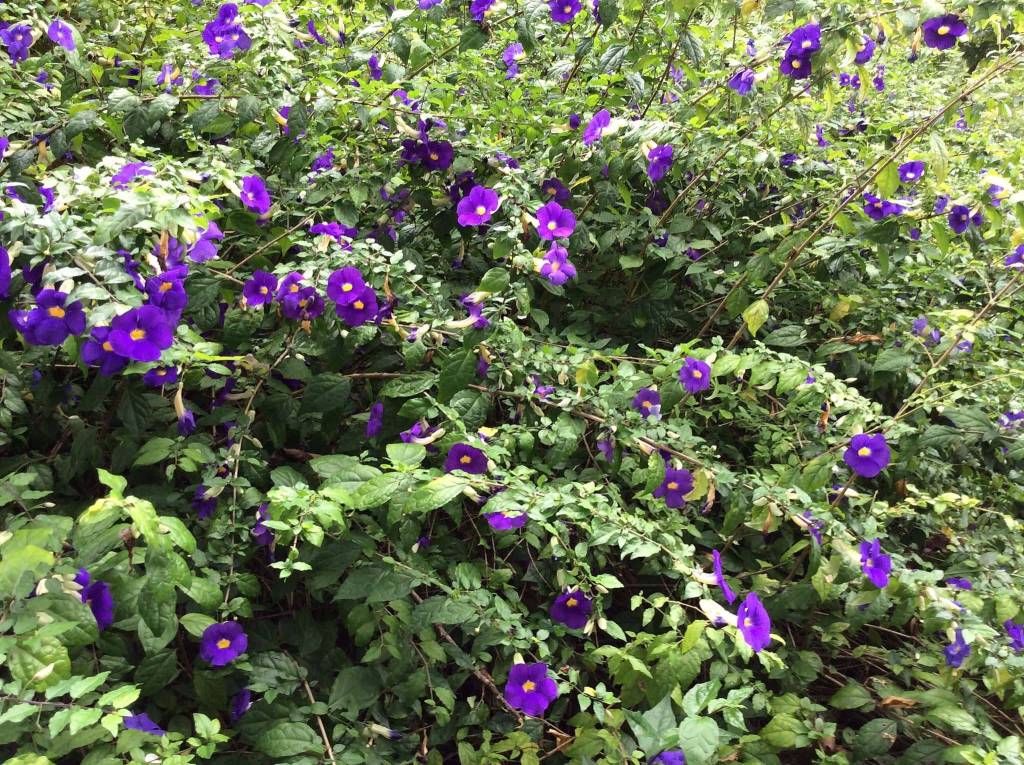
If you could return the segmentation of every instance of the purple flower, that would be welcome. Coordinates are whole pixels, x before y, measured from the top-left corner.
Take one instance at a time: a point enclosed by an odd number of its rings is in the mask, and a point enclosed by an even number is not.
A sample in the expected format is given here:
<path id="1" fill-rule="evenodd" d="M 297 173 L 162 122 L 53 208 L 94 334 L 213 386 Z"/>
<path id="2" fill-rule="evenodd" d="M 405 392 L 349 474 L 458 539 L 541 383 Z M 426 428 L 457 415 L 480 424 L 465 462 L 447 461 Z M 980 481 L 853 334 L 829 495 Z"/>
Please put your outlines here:
<path id="1" fill-rule="evenodd" d="M 755 42 L 752 38 L 748 38 L 746 42 L 745 49 L 746 54 L 751 58 L 756 57 L 757 53 Z"/>
<path id="2" fill-rule="evenodd" d="M 10 141 L 8 137 L 0 135 L 0 159 L 3 159 L 10 145 Z"/>
<path id="3" fill-rule="evenodd" d="M 973 589 L 972 583 L 968 579 L 957 577 L 949 577 L 946 581 L 946 585 L 956 588 L 969 591 Z"/>
<path id="4" fill-rule="evenodd" d="M 843 456 L 845 462 L 857 476 L 869 478 L 875 477 L 890 463 L 891 455 L 884 434 L 879 433 L 874 435 L 860 434 L 853 437 Z"/>
<path id="5" fill-rule="evenodd" d="M 899 165 L 898 172 L 900 181 L 906 183 L 917 182 L 923 177 L 925 169 L 925 162 L 921 161 L 911 161 Z"/>
<path id="6" fill-rule="evenodd" d="M 810 55 L 801 53 L 787 53 L 780 63 L 780 72 L 794 79 L 803 79 L 809 77 L 812 72 L 812 63 Z"/>
<path id="7" fill-rule="evenodd" d="M 969 208 L 959 204 L 952 207 L 947 217 L 947 220 L 950 227 L 956 234 L 961 234 L 966 231 L 971 221 L 971 216 Z"/>
<path id="8" fill-rule="evenodd" d="M 182 274 L 178 267 L 148 278 L 145 283 L 145 290 L 150 304 L 158 307 L 168 314 L 178 316 L 188 303 L 188 297 L 181 279 Z"/>
<path id="9" fill-rule="evenodd" d="M 1018 653 L 1024 650 L 1024 624 L 1018 624 L 1009 619 L 1004 622 L 1004 628 L 1011 639 L 1011 649 Z"/>
<path id="10" fill-rule="evenodd" d="M 467 444 L 457 443 L 450 448 L 444 463 L 444 471 L 448 473 L 458 470 L 472 474 L 482 474 L 487 472 L 487 458 L 483 451 Z"/>
<path id="11" fill-rule="evenodd" d="M 609 438 L 599 439 L 596 444 L 599 452 L 606 461 L 611 462 L 614 460 L 614 443 L 610 437 Z"/>
<path id="12" fill-rule="evenodd" d="M 892 566 L 890 557 L 881 551 L 880 539 L 876 538 L 871 542 L 864 541 L 860 545 L 861 565 L 862 571 L 875 587 L 883 589 L 887 586 Z"/>
<path id="13" fill-rule="evenodd" d="M 499 204 L 499 197 L 495 191 L 480 185 L 476 185 L 457 204 L 458 224 L 464 226 L 478 226 L 487 222 L 498 208 Z"/>
<path id="14" fill-rule="evenodd" d="M 693 394 L 709 389 L 711 383 L 711 370 L 709 365 L 703 361 L 692 357 L 686 357 L 678 375 L 680 382 L 688 393 Z"/>
<path id="15" fill-rule="evenodd" d="M 571 113 L 568 117 L 568 125 L 571 130 L 575 130 L 578 129 L 581 122 L 579 115 L 575 113 Z"/>
<path id="16" fill-rule="evenodd" d="M 443 0 L 418 0 L 418 8 L 422 10 L 427 10 L 439 4 Z"/>
<path id="17" fill-rule="evenodd" d="M 203 229 L 199 237 L 189 250 L 188 257 L 195 262 L 205 262 L 216 258 L 218 254 L 218 246 L 215 242 L 223 239 L 224 235 L 215 222 L 211 221 L 205 229 Z"/>
<path id="18" fill-rule="evenodd" d="M 7 298 L 12 277 L 11 262 L 8 251 L 4 247 L 0 246 L 0 299 Z"/>
<path id="19" fill-rule="evenodd" d="M 470 318 L 476 319 L 472 326 L 477 329 L 482 329 L 490 326 L 490 320 L 482 315 L 483 307 L 482 302 L 474 302 L 469 295 L 461 297 L 460 302 L 467 311 Z"/>
<path id="20" fill-rule="evenodd" d="M 210 55 L 216 55 L 223 59 L 231 58 L 236 50 L 244 51 L 249 49 L 252 43 L 251 39 L 245 32 L 238 21 L 238 8 L 234 3 L 224 3 L 219 7 L 216 17 L 205 25 L 202 34 L 203 41 L 207 44 Z"/>
<path id="21" fill-rule="evenodd" d="M 198 83 L 194 86 L 193 90 L 196 95 L 207 96 L 211 96 L 215 95 L 217 90 L 220 86 L 220 81 L 215 78 L 204 78 L 202 83 Z"/>
<path id="22" fill-rule="evenodd" d="M 586 624 L 593 609 L 592 601 L 588 598 L 578 589 L 575 589 L 557 596 L 550 608 L 550 614 L 553 619 L 565 625 L 571 629 L 582 629 Z"/>
<path id="23" fill-rule="evenodd" d="M 510 669 L 507 683 L 504 692 L 505 701 L 513 708 L 519 710 L 530 716 L 539 717 L 558 696 L 557 684 L 548 675 L 548 666 L 544 663 L 532 663 L 530 664 L 515 664 Z"/>
<path id="24" fill-rule="evenodd" d="M 98 629 L 102 631 L 108 628 L 113 623 L 114 611 L 115 607 L 113 597 L 108 584 L 102 581 L 91 582 L 91 577 L 86 569 L 80 569 L 74 580 L 83 587 L 80 596 L 82 602 L 88 605 L 96 621 Z"/>
<path id="25" fill-rule="evenodd" d="M 541 190 L 543 195 L 552 201 L 559 203 L 567 202 L 570 198 L 570 190 L 557 178 L 553 177 L 545 180 L 541 185 Z"/>
<path id="26" fill-rule="evenodd" d="M 337 222 L 322 222 L 312 225 L 309 230 L 309 233 L 314 236 L 321 235 L 330 236 L 340 245 L 347 250 L 351 250 L 350 241 L 358 235 L 358 229 L 347 226 Z"/>
<path id="27" fill-rule="evenodd" d="M 681 750 L 666 750 L 653 757 L 650 761 L 650 765 L 686 765 L 685 753 Z"/>
<path id="28" fill-rule="evenodd" d="M 168 323 L 164 311 L 154 305 L 144 305 L 117 316 L 112 320 L 108 337 L 110 343 L 116 353 L 133 360 L 147 362 L 156 361 L 160 358 L 161 352 L 172 345 L 174 337 L 173 329 Z"/>
<path id="29" fill-rule="evenodd" d="M 888 200 L 881 199 L 869 193 L 865 192 L 863 195 L 865 202 L 863 209 L 866 215 L 873 220 L 880 220 L 893 215 L 900 215 L 903 211 L 903 206 L 898 203 Z"/>
<path id="30" fill-rule="evenodd" d="M 8 54 L 13 64 L 17 64 L 27 59 L 29 50 L 33 44 L 32 29 L 28 24 L 21 24 L 10 27 L 0 24 L 0 41 L 7 49 Z"/>
<path id="31" fill-rule="evenodd" d="M 498 511 L 496 512 L 484 513 L 484 517 L 493 530 L 498 531 L 506 531 L 521 528 L 526 524 L 528 518 L 525 513 L 515 514 L 511 514 L 507 511 Z"/>
<path id="32" fill-rule="evenodd" d="M 315 158 L 310 168 L 311 172 L 318 173 L 332 169 L 335 160 L 333 148 L 329 147 L 326 151 Z"/>
<path id="33" fill-rule="evenodd" d="M 580 0 L 549 0 L 548 4 L 552 20 L 560 24 L 570 24 L 581 9 L 581 5 Z"/>
<path id="34" fill-rule="evenodd" d="M 379 307 L 376 294 L 372 287 L 365 285 L 356 290 L 350 302 L 336 302 L 335 313 L 350 327 L 357 327 L 375 319 L 379 312 Z"/>
<path id="35" fill-rule="evenodd" d="M 382 69 L 379 64 L 377 56 L 374 55 L 369 57 L 368 64 L 370 79 L 374 81 L 378 81 L 382 79 L 383 73 Z"/>
<path id="36" fill-rule="evenodd" d="M 990 197 L 990 201 L 993 206 L 997 207 L 1001 206 L 1002 201 L 1007 197 L 1009 192 L 1002 186 L 996 184 L 992 184 L 987 188 L 987 192 Z"/>
<path id="37" fill-rule="evenodd" d="M 186 437 L 194 433 L 197 428 L 194 413 L 186 407 L 178 418 L 177 423 L 177 431 L 181 437 Z M 200 517 L 204 517 L 201 512 Z"/>
<path id="38" fill-rule="evenodd" d="M 53 345 L 61 345 L 68 336 L 81 334 L 85 330 L 86 318 L 80 301 L 66 303 L 67 294 L 56 290 L 42 288 L 36 296 L 36 307 L 27 312 L 13 311 L 9 314 L 12 322 L 28 344 L 40 346 Z"/>
<path id="39" fill-rule="evenodd" d="M 801 514 L 801 517 L 807 525 L 807 529 L 814 540 L 819 546 L 823 544 L 822 533 L 825 527 L 825 523 L 818 519 L 814 518 L 812 512 L 808 510 Z"/>
<path id="40" fill-rule="evenodd" d="M 652 182 L 656 182 L 662 179 L 672 167 L 674 151 L 673 147 L 669 145 L 660 145 L 655 147 L 649 152 L 647 156 L 649 164 L 647 170 L 648 176 Z"/>
<path id="41" fill-rule="evenodd" d="M 572 211 L 562 207 L 559 203 L 552 201 L 544 205 L 537 210 L 537 232 L 542 240 L 551 240 L 569 237 L 575 229 L 576 219 Z"/>
<path id="42" fill-rule="evenodd" d="M 728 87 L 740 95 L 745 95 L 752 91 L 755 81 L 755 70 L 748 68 L 744 68 L 732 74 L 727 83 Z"/>
<path id="43" fill-rule="evenodd" d="M 281 300 L 282 314 L 287 318 L 295 320 L 309 321 L 322 315 L 324 308 L 323 300 L 314 287 L 308 286 L 286 294 Z"/>
<path id="44" fill-rule="evenodd" d="M 515 42 L 506 47 L 502 54 L 502 60 L 507 68 L 505 79 L 511 79 L 519 73 L 518 62 L 525 57 L 525 52 L 521 43 Z"/>
<path id="45" fill-rule="evenodd" d="M 828 146 L 832 144 L 824 137 L 824 132 L 822 124 L 817 124 L 815 129 L 816 133 L 816 141 L 818 146 L 823 148 Z"/>
<path id="46" fill-rule="evenodd" d="M 178 378 L 177 367 L 160 366 L 148 370 L 143 376 L 143 381 L 146 386 L 156 388 L 165 385 L 171 385 L 176 383 Z"/>
<path id="47" fill-rule="evenodd" d="M 191 503 L 191 507 L 196 511 L 200 520 L 208 518 L 215 512 L 217 504 L 217 497 L 208 497 L 206 493 L 206 487 L 200 483 L 195 489 Z"/>
<path id="48" fill-rule="evenodd" d="M 967 33 L 967 25 L 955 14 L 947 14 L 942 16 L 930 18 L 922 24 L 923 38 L 927 47 L 943 50 L 949 49 L 956 45 L 957 39 Z"/>
<path id="49" fill-rule="evenodd" d="M 955 629 L 955 639 L 944 650 L 947 666 L 958 669 L 969 656 L 971 652 L 969 645 L 964 641 L 961 628 Z"/>
<path id="50" fill-rule="evenodd" d="M 660 417 L 661 413 L 660 406 L 661 402 L 660 395 L 657 391 L 651 388 L 641 388 L 637 393 L 632 401 L 631 406 L 645 417 L 652 417 L 657 421 Z"/>
<path id="51" fill-rule="evenodd" d="M 876 42 L 868 36 L 864 35 L 860 46 L 854 60 L 857 65 L 864 65 L 870 61 L 876 49 Z"/>
<path id="52" fill-rule="evenodd" d="M 278 280 L 273 274 L 260 270 L 255 270 L 250 279 L 245 282 L 242 289 L 243 299 L 246 306 L 259 306 L 264 305 L 272 301 L 278 286 Z"/>
<path id="53" fill-rule="evenodd" d="M 717 584 L 721 589 L 724 597 L 729 605 L 733 603 L 737 596 L 730 588 L 724 577 L 720 555 L 719 551 L 716 549 L 712 551 L 713 563 L 713 572 Z"/>
<path id="54" fill-rule="evenodd" d="M 253 527 L 251 532 L 257 543 L 263 546 L 269 546 L 273 544 L 274 539 L 274 535 L 272 530 L 263 523 L 269 519 L 268 502 L 263 502 L 258 507 L 256 511 L 256 522 Z"/>
<path id="55" fill-rule="evenodd" d="M 257 175 L 243 177 L 240 198 L 244 206 L 260 215 L 268 214 L 271 204 L 271 199 L 263 179 Z"/>
<path id="56" fill-rule="evenodd" d="M 129 715 L 123 719 L 123 724 L 126 729 L 134 730 L 153 735 L 160 736 L 166 735 L 166 731 L 162 729 L 149 717 L 147 713 L 143 712 L 135 715 Z"/>
<path id="57" fill-rule="evenodd" d="M 252 696 L 251 691 L 247 688 L 242 688 L 232 697 L 230 705 L 230 719 L 232 724 L 237 723 L 252 705 Z"/>
<path id="58" fill-rule="evenodd" d="M 381 432 L 383 428 L 383 423 L 384 407 L 383 402 L 378 401 L 373 404 L 370 411 L 370 415 L 366 425 L 365 434 L 367 438 L 372 438 L 378 436 Z"/>
<path id="59" fill-rule="evenodd" d="M 780 158 L 780 167 L 784 168 L 792 166 L 799 159 L 799 155 L 795 153 L 784 153 Z"/>
<path id="60" fill-rule="evenodd" d="M 1012 254 L 1005 257 L 1004 262 L 1005 266 L 1019 269 L 1024 267 L 1024 244 L 1017 247 Z"/>
<path id="61" fill-rule="evenodd" d="M 495 0 L 472 0 L 470 7 L 471 16 L 476 21 L 483 21 L 484 17 L 489 13 Z"/>
<path id="62" fill-rule="evenodd" d="M 201 639 L 200 652 L 200 657 L 214 667 L 225 666 L 246 651 L 248 647 L 248 639 L 240 623 L 236 621 L 230 621 L 221 623 L 215 623 L 205 629 Z"/>
<path id="63" fill-rule="evenodd" d="M 653 497 L 664 498 L 666 505 L 670 508 L 676 509 L 682 507 L 685 502 L 685 497 L 693 488 L 693 478 L 691 472 L 685 469 L 678 469 L 666 466 L 664 479 L 661 485 L 653 491 Z"/>
<path id="64" fill-rule="evenodd" d="M 820 25 L 813 23 L 809 23 L 796 29 L 784 38 L 790 42 L 786 52 L 787 56 L 792 55 L 809 55 L 820 50 Z"/>
<path id="65" fill-rule="evenodd" d="M 145 175 L 153 175 L 153 168 L 142 162 L 130 162 L 116 172 L 111 179 L 111 185 L 117 188 L 127 188 L 130 182 Z"/>
<path id="66" fill-rule="evenodd" d="M 128 365 L 128 360 L 115 352 L 108 339 L 109 327 L 103 326 L 94 326 L 91 332 L 91 338 L 82 345 L 82 357 L 86 364 L 99 368 L 100 376 L 111 376 L 123 370 Z"/>
<path id="67" fill-rule="evenodd" d="M 590 146 L 600 140 L 604 129 L 610 125 L 611 119 L 609 111 L 603 108 L 593 116 L 586 127 L 583 134 L 583 142 L 584 146 Z"/>
<path id="68" fill-rule="evenodd" d="M 451 166 L 454 158 L 454 150 L 452 144 L 447 141 L 426 141 L 422 146 L 420 150 L 420 161 L 423 166 L 430 170 L 444 170 Z"/>
<path id="69" fill-rule="evenodd" d="M 737 614 L 737 627 L 747 643 L 756 653 L 765 648 L 771 643 L 770 633 L 771 625 L 769 616 L 756 593 L 750 591 L 739 607 Z"/>
<path id="70" fill-rule="evenodd" d="M 332 272 L 329 277 L 326 291 L 329 298 L 339 305 L 348 305 L 354 302 L 366 285 L 361 273 L 357 268 L 349 266 Z"/>
<path id="71" fill-rule="evenodd" d="M 59 19 L 55 19 L 49 26 L 47 30 L 47 34 L 50 40 L 56 44 L 69 51 L 74 51 L 76 47 L 71 27 Z"/>
<path id="72" fill-rule="evenodd" d="M 948 196 L 944 195 L 941 195 L 936 198 L 934 205 L 933 210 L 935 214 L 940 214 L 944 212 L 950 200 Z"/>

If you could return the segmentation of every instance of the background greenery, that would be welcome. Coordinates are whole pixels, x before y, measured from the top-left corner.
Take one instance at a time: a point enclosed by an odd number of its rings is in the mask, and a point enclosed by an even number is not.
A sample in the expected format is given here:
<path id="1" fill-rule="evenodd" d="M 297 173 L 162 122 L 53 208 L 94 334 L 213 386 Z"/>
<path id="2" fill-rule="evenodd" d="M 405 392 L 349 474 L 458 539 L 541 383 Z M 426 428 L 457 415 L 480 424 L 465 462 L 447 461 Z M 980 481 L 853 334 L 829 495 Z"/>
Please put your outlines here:
<path id="1" fill-rule="evenodd" d="M 84 0 L 72 3 L 0 2 L 0 20 L 31 23 L 36 41 L 23 63 L 0 63 L 0 132 L 12 141 L 0 165 L 2 185 L 0 241 L 15 263 L 0 334 L 0 755 L 12 763 L 222 762 L 643 763 L 665 749 L 683 749 L 689 763 L 1020 762 L 1024 659 L 1012 651 L 1002 623 L 1020 618 L 1024 441 L 1002 414 L 1024 409 L 1019 276 L 1003 262 L 1023 240 L 1020 3 L 604 0 L 563 27 L 539 0 L 504 0 L 479 23 L 462 0 L 421 11 L 415 4 L 274 2 L 239 7 L 252 47 L 227 59 L 211 57 L 200 33 L 217 12 L 214 3 Z M 92 327 L 141 302 L 119 249 L 152 275 L 165 237 L 189 242 L 213 219 L 225 233 L 217 260 L 190 265 L 187 308 L 163 362 L 179 368 L 180 385 L 146 388 L 140 363 L 108 378 L 81 362 L 83 335 L 54 348 L 24 345 L 5 313 L 33 304 L 22 268 L 47 264 L 42 282 L 82 300 Z M 322 292 L 330 271 L 357 265 L 392 315 L 352 330 L 331 312 L 307 324 L 240 304 L 241 286 L 254 269 L 301 273 Z M 567 246 L 579 278 L 555 288 L 534 270 L 543 253 L 530 222 L 553 175 L 569 187 L 578 225 Z M 758 593 L 772 617 L 773 644 L 754 655 L 732 627 L 715 627 L 706 601 L 724 602 L 707 578 L 716 548 L 735 591 Z M 511 711 L 500 695 L 511 663 L 546 661 L 561 693 L 542 720 Z M 787 32 L 813 19 L 823 26 L 812 78 L 795 82 L 777 73 Z M 450 190 L 469 172 L 503 200 L 488 227 L 459 227 Z M 894 460 L 879 477 L 852 481 L 841 451 L 860 432 L 885 432 Z M 437 172 L 400 161 L 403 144 L 427 117 L 454 147 L 454 166 Z M 200 636 L 212 622 L 242 622 L 249 651 L 223 668 L 198 659 Z M 70 580 L 81 567 L 112 588 L 115 622 L 102 633 Z M 552 620 L 547 609 L 564 587 L 579 587 L 596 600 L 592 623 L 575 632 Z M 948 52 L 921 45 L 920 22 L 944 12 L 960 13 L 971 32 Z M 653 497 L 666 457 L 695 474 L 695 488 L 680 511 Z M 493 465 L 485 476 L 444 475 L 446 449 L 478 437 Z M 878 537 L 894 562 L 889 587 L 876 590 L 860 572 L 859 542 Z M 242 176 L 263 176 L 275 203 L 263 221 L 237 202 Z M 932 205 L 941 194 L 981 212 L 982 223 L 957 236 Z M 687 355 L 712 364 L 712 390 L 687 397 L 675 376 Z M 874 222 L 862 213 L 861 190 L 908 205 L 905 214 Z M 672 171 L 652 185 L 644 152 L 651 142 L 675 147 Z M 663 419 L 645 420 L 629 406 L 638 388 L 654 385 L 661 391 Z M 307 229 L 332 220 L 360 230 L 350 250 Z M 590 148 L 581 143 L 583 125 L 605 107 L 615 128 Z M 126 161 L 147 161 L 155 174 L 118 189 L 109 180 Z M 468 327 L 459 297 L 481 289 L 488 328 Z M 482 516 L 502 509 L 529 515 L 522 530 L 495 532 Z M 51 43 L 44 30 L 58 16 L 76 29 L 73 53 Z M 444 430 L 430 448 L 398 437 L 421 419 Z M 724 83 L 747 64 L 759 73 L 753 93 L 740 97 Z M 959 626 L 972 652 L 958 670 L 942 654 Z M 124 728 L 128 714 L 146 713 L 168 733 L 163 738 Z M 913 158 L 928 163 L 923 182 L 901 186 L 896 166 Z M 519 75 L 507 80 L 500 53 L 516 40 L 525 48 Z M 275 545 L 260 545 L 252 530 L 266 501 Z M 864 34 L 883 41 L 866 67 L 851 63 Z M 371 405 L 384 402 L 383 432 L 365 437 Z M 255 703 L 232 721 L 230 698 L 247 687 Z M 937 344 L 911 327 L 920 315 L 942 334 Z M 334 168 L 312 174 L 310 164 L 330 146 Z M 181 437 L 176 419 L 187 407 L 199 428 Z M 220 80 L 216 96 L 196 95 L 196 82 Z M 947 586 L 950 575 L 972 581 L 968 593 Z M 860 74 L 860 89 L 840 85 L 841 73 Z M 200 519 L 196 491 L 216 506 Z M 993 183 L 1007 190 L 997 207 L 987 192 Z M 613 460 L 603 458 L 597 442 L 612 439 Z M 805 513 L 824 524 L 817 544 Z M 56 195 L 46 213 L 39 187 Z"/>

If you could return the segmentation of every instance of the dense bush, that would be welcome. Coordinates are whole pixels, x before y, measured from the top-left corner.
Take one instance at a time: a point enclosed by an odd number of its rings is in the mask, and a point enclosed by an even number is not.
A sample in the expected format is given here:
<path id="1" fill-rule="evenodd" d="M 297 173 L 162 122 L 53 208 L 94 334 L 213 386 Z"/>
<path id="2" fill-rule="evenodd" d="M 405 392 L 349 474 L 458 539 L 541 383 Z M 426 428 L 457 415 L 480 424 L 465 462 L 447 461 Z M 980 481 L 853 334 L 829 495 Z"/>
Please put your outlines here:
<path id="1" fill-rule="evenodd" d="M 412 0 L 342 3 L 85 0 L 74 3 L 0 2 L 0 181 L 0 508 L 0 752 L 8 763 L 230 762 L 437 763 L 833 763 L 1020 762 L 1024 703 L 1021 528 L 1024 407 L 1019 288 L 1024 261 L 1020 7 L 1007 3 L 694 2 L 690 0 Z"/>

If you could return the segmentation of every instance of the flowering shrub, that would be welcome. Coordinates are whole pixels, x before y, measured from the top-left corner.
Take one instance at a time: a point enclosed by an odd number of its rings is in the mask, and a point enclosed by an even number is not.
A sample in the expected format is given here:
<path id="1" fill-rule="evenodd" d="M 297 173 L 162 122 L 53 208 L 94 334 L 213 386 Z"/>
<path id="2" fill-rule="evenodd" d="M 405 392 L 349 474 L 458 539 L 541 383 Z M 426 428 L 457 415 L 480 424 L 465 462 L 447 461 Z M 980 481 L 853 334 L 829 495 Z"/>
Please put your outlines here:
<path id="1" fill-rule="evenodd" d="M 288 0 L 50 3 L 0 5 L 0 509 L 0 755 L 12 764 L 139 762 L 442 763 L 1018 763 L 1024 694 L 1021 530 L 1024 221 L 1019 119 L 1023 50 L 1017 9 L 997 4 L 694 3 L 687 0 L 434 0 L 308 4 Z"/>

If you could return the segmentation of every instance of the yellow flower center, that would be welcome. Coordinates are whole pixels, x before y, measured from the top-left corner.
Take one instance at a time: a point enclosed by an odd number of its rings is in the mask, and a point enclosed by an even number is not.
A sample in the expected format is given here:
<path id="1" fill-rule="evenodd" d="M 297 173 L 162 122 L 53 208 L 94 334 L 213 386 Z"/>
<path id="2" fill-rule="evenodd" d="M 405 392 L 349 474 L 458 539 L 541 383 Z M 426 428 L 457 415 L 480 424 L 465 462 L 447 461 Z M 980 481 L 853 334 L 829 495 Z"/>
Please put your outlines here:
<path id="1" fill-rule="evenodd" d="M 553 196 L 557 193 L 557 189 L 552 186 L 547 188 L 547 192 L 549 196 Z"/>
<path id="2" fill-rule="evenodd" d="M 868 447 L 860 447 L 857 452 L 858 456 L 867 457 L 871 455 L 871 449 Z"/>
<path id="3" fill-rule="evenodd" d="M 548 225 L 547 223 L 547 228 L 552 231 L 556 229 L 557 227 L 557 222 L 555 221 L 549 221 Z"/>
<path id="4" fill-rule="evenodd" d="M 461 464 L 467 465 L 471 463 L 472 462 L 472 458 L 468 455 L 463 455 L 459 460 Z"/>
<path id="5" fill-rule="evenodd" d="M 478 205 L 475 210 L 476 214 L 479 215 L 484 215 L 486 212 L 486 208 L 482 205 Z"/>
<path id="6" fill-rule="evenodd" d="M 106 341 L 102 343 L 102 349 L 107 352 L 113 352 L 113 349 L 109 341 Z"/>
<path id="7" fill-rule="evenodd" d="M 130 331 L 130 338 L 133 340 L 141 340 L 146 338 L 146 330 L 139 328 Z"/>
<path id="8" fill-rule="evenodd" d="M 566 601 L 565 605 L 570 608 L 575 608 L 578 604 L 578 600 L 575 598 L 570 598 Z"/>
<path id="9" fill-rule="evenodd" d="M 299 291 L 299 287 L 298 284 L 294 284 L 290 285 L 289 290 L 291 293 L 295 293 Z"/>
<path id="10" fill-rule="evenodd" d="M 223 41 L 223 37 L 218 35 L 214 37 L 215 42 L 219 44 L 220 43 Z"/>
<path id="11" fill-rule="evenodd" d="M 800 46 L 804 49 L 810 48 L 812 45 L 812 41 L 810 40 L 804 40 Z"/>
<path id="12" fill-rule="evenodd" d="M 349 292 L 355 287 L 350 283 L 344 283 L 341 288 L 343 292 Z"/>
<path id="13" fill-rule="evenodd" d="M 259 289 L 260 294 L 264 295 L 268 294 L 268 287 L 264 286 Z"/>
<path id="14" fill-rule="evenodd" d="M 159 288 L 159 292 L 167 292 L 173 288 L 173 283 L 169 282 L 162 282 Z"/>
<path id="15" fill-rule="evenodd" d="M 439 159 L 439 155 L 435 152 L 431 152 L 429 156 L 431 160 L 436 161 Z"/>
<path id="16" fill-rule="evenodd" d="M 299 305 L 302 309 L 306 307 L 308 303 L 308 299 L 304 298 L 299 301 Z"/>
<path id="17" fill-rule="evenodd" d="M 799 59 L 794 59 L 792 63 L 792 68 L 794 69 L 798 69 L 801 67 L 802 63 Z"/>
<path id="18" fill-rule="evenodd" d="M 353 306 L 356 310 L 363 310 L 365 305 L 363 301 L 357 300 L 358 301 L 354 301 Z"/>
<path id="19" fill-rule="evenodd" d="M 155 372 L 156 376 L 160 377 L 164 377 L 167 373 L 165 369 L 157 369 Z"/>
<path id="20" fill-rule="evenodd" d="M 749 628 L 753 626 L 753 621 L 750 617 L 746 617 L 743 622 L 744 626 L 744 627 Z"/>
<path id="21" fill-rule="evenodd" d="M 679 487 L 678 483 L 674 481 L 667 483 L 666 488 L 673 491 L 677 490 Z"/>
<path id="22" fill-rule="evenodd" d="M 47 311 L 48 315 L 55 318 L 64 318 L 66 314 L 65 310 L 58 306 L 52 306 Z"/>
<path id="23" fill-rule="evenodd" d="M 641 405 L 642 405 L 642 407 L 646 409 L 650 409 L 652 406 L 652 402 L 648 401 L 643 401 Z"/>
<path id="24" fill-rule="evenodd" d="M 942 25 L 936 30 L 938 35 L 945 35 L 949 33 L 950 29 L 947 25 Z"/>
<path id="25" fill-rule="evenodd" d="M 563 12 L 568 15 L 569 14 L 571 14 L 573 9 L 571 5 L 565 5 L 563 8 Z"/>
<path id="26" fill-rule="evenodd" d="M 225 638 L 221 638 L 223 639 L 218 640 L 216 644 L 217 648 L 222 650 L 229 648 L 231 644 L 229 640 Z"/>
<path id="27" fill-rule="evenodd" d="M 530 692 L 535 690 L 536 684 L 532 681 L 527 681 L 523 683 L 522 688 L 524 692 Z"/>
<path id="28" fill-rule="evenodd" d="M 556 261 L 550 263 L 550 270 L 554 272 L 557 272 L 560 268 L 560 264 Z"/>
<path id="29" fill-rule="evenodd" d="M 696 369 L 692 371 L 692 377 L 695 379 L 702 379 L 703 375 L 702 371 Z"/>

